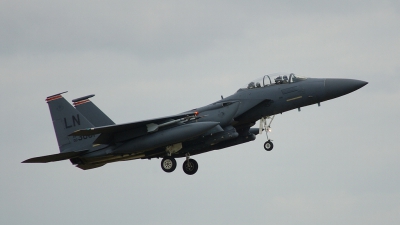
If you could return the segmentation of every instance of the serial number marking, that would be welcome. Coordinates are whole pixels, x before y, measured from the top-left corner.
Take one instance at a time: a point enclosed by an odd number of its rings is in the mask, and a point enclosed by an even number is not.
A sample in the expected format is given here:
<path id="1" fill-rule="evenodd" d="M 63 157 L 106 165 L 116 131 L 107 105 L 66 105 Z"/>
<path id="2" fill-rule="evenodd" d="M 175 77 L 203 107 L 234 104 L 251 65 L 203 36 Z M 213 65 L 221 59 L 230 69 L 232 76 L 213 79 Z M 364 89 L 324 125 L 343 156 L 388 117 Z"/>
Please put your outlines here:
<path id="1" fill-rule="evenodd" d="M 73 141 L 76 142 L 92 138 L 94 137 L 94 135 L 90 135 L 88 136 L 73 136 Z"/>

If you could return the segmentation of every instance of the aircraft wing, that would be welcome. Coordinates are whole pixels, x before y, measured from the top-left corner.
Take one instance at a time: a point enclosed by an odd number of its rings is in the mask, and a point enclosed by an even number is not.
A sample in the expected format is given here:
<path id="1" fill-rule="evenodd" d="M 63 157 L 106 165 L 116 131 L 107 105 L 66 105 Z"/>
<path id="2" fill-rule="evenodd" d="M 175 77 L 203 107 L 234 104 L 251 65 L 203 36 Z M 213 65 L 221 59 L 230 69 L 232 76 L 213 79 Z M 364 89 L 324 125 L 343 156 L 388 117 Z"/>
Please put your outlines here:
<path id="1" fill-rule="evenodd" d="M 49 155 L 31 158 L 24 161 L 21 163 L 46 163 L 51 162 L 64 160 L 73 158 L 87 152 L 87 149 L 86 151 L 72 152 L 67 152 Z"/>
<path id="2" fill-rule="evenodd" d="M 101 134 L 94 142 L 93 144 L 108 144 L 113 136 L 119 133 L 120 141 L 144 135 L 150 132 L 156 131 L 159 127 L 182 121 L 186 119 L 193 119 L 198 114 L 192 112 L 190 113 L 184 113 L 172 116 L 153 119 L 135 122 L 122 124 L 105 126 L 83 129 L 75 131 L 68 136 L 87 136 Z M 121 135 L 127 131 L 130 131 L 129 134 Z"/>

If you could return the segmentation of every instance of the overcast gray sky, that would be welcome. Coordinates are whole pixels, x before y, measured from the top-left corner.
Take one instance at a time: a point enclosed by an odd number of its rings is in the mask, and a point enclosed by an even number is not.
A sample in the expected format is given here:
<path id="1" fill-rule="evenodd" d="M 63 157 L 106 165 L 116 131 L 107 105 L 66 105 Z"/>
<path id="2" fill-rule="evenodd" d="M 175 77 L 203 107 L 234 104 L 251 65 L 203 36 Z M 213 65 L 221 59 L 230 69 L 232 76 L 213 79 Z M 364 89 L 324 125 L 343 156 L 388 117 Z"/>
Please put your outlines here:
<path id="1" fill-rule="evenodd" d="M 1 0 L 0 5 L 0 118 L 1 122 L 0 193 L 0 224 L 229 224 L 400 224 L 399 130 L 400 98 L 400 1 L 394 1 L 193 1 L 37 1 Z M 139 160 L 110 164 L 97 169 L 85 171 L 75 168 L 67 161 L 45 164 L 20 164 L 26 158 L 57 153 L 58 149 L 45 97 L 67 90 L 67 100 L 94 93 L 93 102 L 118 123 L 170 115 L 208 104 L 233 93 L 247 82 L 263 75 L 275 72 L 290 72 L 309 77 L 351 78 L 369 81 L 368 85 L 353 93 L 334 100 L 303 108 L 301 112 L 291 111 L 277 116 L 272 125 L 275 149 L 267 153 L 262 146 L 267 138 L 263 135 L 253 142 L 193 157 L 199 162 L 199 170 L 195 176 L 187 176 L 181 169 L 182 159 L 178 159 L 178 168 L 174 173 L 166 174 L 160 169 L 160 160 Z"/>

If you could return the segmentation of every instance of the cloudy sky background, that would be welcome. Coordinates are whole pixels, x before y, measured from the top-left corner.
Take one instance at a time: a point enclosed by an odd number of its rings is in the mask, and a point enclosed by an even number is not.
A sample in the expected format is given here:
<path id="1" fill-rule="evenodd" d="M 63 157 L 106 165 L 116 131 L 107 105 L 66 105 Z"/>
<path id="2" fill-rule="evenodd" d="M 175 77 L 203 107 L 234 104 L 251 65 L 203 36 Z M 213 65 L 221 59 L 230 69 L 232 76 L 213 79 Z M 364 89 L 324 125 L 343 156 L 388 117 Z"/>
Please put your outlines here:
<path id="1" fill-rule="evenodd" d="M 1 123 L 0 194 L 0 224 L 206 224 L 398 224 L 400 220 L 399 132 L 400 98 L 400 1 L 262 1 L 86 1 L 17 1 L 2 0 L 0 4 L 0 119 Z M 173 114 L 208 104 L 233 93 L 249 81 L 266 74 L 275 72 L 290 72 L 309 77 L 351 78 L 369 81 L 368 85 L 353 93 L 334 100 L 303 108 L 301 112 L 291 111 L 277 116 L 272 125 L 275 149 L 267 153 L 262 146 L 267 138 L 263 135 L 253 142 L 193 157 L 199 162 L 199 170 L 195 176 L 187 176 L 181 169 L 182 159 L 178 159 L 178 169 L 170 174 L 163 173 L 158 159 L 114 163 L 94 170 L 84 171 L 73 167 L 68 161 L 46 164 L 20 164 L 26 158 L 57 153 L 58 149 L 45 97 L 64 91 L 70 91 L 65 96 L 68 100 L 89 94 L 97 94 L 93 101 L 117 123 L 128 122 Z"/>

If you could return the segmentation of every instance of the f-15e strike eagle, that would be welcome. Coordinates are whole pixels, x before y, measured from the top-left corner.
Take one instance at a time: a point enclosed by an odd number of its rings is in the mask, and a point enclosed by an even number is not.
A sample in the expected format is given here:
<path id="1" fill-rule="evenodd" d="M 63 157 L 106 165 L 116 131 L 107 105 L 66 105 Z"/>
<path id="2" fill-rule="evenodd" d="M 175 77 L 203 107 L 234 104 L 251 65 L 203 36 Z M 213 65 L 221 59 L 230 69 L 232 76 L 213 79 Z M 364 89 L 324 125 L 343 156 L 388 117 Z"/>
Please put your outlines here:
<path id="1" fill-rule="evenodd" d="M 301 77 L 291 73 L 266 75 L 249 83 L 232 95 L 208 105 L 170 116 L 130 123 L 116 124 L 94 104 L 88 99 L 95 95 L 90 95 L 73 100 L 73 106 L 66 101 L 60 93 L 46 98 L 50 111 L 59 147 L 61 153 L 33 158 L 23 161 L 23 163 L 44 163 L 69 159 L 71 163 L 84 170 L 96 168 L 112 162 L 140 159 L 162 158 L 160 167 L 167 173 L 174 171 L 177 165 L 175 158 L 186 157 L 183 166 L 183 171 L 190 176 L 198 171 L 198 163 L 190 156 L 241 144 L 255 140 L 257 135 L 264 131 L 268 132 L 274 115 L 298 108 L 326 101 L 347 94 L 365 86 L 368 82 L 351 79 L 322 79 Z M 267 140 L 264 145 L 265 150 L 270 151 L 274 146 L 267 134 Z M 252 128 L 259 119 L 260 121 L 260 128 Z"/>

